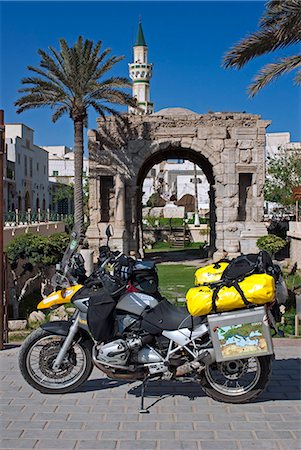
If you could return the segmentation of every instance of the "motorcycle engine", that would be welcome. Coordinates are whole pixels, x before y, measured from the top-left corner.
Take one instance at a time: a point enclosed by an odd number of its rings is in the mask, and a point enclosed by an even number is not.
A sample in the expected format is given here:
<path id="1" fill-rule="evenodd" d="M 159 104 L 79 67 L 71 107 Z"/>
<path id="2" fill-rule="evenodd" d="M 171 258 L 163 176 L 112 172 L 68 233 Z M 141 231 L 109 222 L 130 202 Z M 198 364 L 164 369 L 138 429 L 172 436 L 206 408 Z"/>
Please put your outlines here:
<path id="1" fill-rule="evenodd" d="M 107 344 L 103 345 L 99 348 L 98 353 L 97 360 L 108 365 L 116 365 L 121 366 L 125 366 L 130 353 L 130 350 L 126 344 L 126 341 L 122 340 L 123 339 L 119 339 L 114 341 Z"/>
<path id="2" fill-rule="evenodd" d="M 163 360 L 162 356 L 155 350 L 153 348 L 144 346 L 140 338 L 131 338 L 126 340 L 120 339 L 111 342 L 106 344 L 99 347 L 98 352 L 97 359 L 100 363 L 105 364 L 112 367 L 117 366 L 126 366 L 131 353 L 131 361 L 137 363 L 143 364 L 152 363 L 162 362 Z"/>

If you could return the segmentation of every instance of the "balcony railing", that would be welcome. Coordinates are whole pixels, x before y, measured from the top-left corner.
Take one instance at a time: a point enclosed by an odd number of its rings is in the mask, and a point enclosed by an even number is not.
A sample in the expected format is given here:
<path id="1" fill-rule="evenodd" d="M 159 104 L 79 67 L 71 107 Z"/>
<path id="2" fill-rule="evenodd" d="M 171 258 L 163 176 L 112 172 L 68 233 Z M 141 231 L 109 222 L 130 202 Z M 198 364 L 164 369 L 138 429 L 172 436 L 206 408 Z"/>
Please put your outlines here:
<path id="1" fill-rule="evenodd" d="M 13 227 L 25 225 L 44 223 L 53 222 L 64 221 L 70 217 L 71 215 L 52 212 L 48 209 L 47 211 L 41 211 L 39 208 L 38 211 L 31 211 L 31 209 L 21 212 L 16 209 L 15 211 L 4 213 L 4 227 Z"/>

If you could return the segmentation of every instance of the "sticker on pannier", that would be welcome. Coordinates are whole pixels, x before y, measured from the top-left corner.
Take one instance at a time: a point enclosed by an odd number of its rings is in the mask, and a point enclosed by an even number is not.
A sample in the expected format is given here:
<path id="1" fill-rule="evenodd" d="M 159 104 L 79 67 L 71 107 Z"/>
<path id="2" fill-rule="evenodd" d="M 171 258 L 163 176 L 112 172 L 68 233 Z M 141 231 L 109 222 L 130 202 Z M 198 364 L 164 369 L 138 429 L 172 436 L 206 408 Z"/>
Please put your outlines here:
<path id="1" fill-rule="evenodd" d="M 246 358 L 254 356 L 262 356 L 274 353 L 266 312 L 264 307 L 260 307 L 245 311 L 240 311 L 229 313 L 216 314 L 208 316 L 208 321 L 210 333 L 216 355 L 217 362 Z"/>

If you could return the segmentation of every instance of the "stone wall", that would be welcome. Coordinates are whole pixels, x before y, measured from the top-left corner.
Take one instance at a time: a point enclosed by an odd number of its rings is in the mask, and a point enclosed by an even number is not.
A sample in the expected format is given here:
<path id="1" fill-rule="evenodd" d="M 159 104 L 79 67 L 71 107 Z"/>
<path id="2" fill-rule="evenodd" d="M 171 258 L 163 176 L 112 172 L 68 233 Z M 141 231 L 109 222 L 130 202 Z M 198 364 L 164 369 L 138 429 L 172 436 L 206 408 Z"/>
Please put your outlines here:
<path id="1" fill-rule="evenodd" d="M 226 252 L 233 257 L 246 247 L 250 251 L 256 251 L 256 239 L 267 232 L 263 224 L 263 186 L 265 177 L 264 168 L 264 145 L 266 128 L 271 122 L 262 120 L 259 115 L 231 113 L 220 113 L 200 115 L 171 109 L 147 116 L 126 116 L 122 122 L 110 117 L 106 122 L 98 118 L 98 130 L 89 130 L 90 174 L 90 216 L 91 224 L 88 230 L 89 244 L 96 249 L 105 238 L 104 230 L 107 222 L 112 223 L 115 231 L 113 242 L 116 247 L 126 252 L 142 248 L 141 225 L 141 200 L 143 179 L 153 165 L 165 159 L 174 158 L 188 159 L 200 166 L 205 174 L 211 187 L 210 195 L 211 201 L 211 246 L 217 259 Z M 108 186 L 107 193 L 103 187 L 107 181 Z"/>
<path id="2" fill-rule="evenodd" d="M 299 269 L 301 268 L 301 222 L 289 222 L 289 230 L 287 234 L 287 236 L 291 239 L 290 248 L 290 260 L 292 265 L 296 263 Z"/>

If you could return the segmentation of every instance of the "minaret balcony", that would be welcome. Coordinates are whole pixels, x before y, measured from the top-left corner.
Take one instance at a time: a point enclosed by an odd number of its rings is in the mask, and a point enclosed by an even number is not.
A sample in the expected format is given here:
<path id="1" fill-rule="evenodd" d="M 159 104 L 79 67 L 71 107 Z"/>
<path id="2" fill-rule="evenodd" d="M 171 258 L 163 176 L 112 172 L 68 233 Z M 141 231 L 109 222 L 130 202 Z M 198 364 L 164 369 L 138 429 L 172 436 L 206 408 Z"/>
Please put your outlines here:
<path id="1" fill-rule="evenodd" d="M 129 74 L 131 79 L 134 80 L 138 80 L 140 79 L 144 81 L 149 81 L 152 76 L 152 65 L 150 64 L 129 64 Z"/>
<path id="2" fill-rule="evenodd" d="M 137 62 L 128 64 L 129 66 L 129 70 L 133 70 L 137 69 L 142 70 L 152 70 L 152 64 L 146 63 L 140 63 L 138 60 Z"/>
<path id="3" fill-rule="evenodd" d="M 151 77 L 151 74 L 142 72 L 143 73 L 137 72 L 132 73 L 131 71 L 130 75 L 130 78 L 134 81 L 140 81 L 138 80 L 145 81 L 149 81 Z"/>

